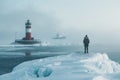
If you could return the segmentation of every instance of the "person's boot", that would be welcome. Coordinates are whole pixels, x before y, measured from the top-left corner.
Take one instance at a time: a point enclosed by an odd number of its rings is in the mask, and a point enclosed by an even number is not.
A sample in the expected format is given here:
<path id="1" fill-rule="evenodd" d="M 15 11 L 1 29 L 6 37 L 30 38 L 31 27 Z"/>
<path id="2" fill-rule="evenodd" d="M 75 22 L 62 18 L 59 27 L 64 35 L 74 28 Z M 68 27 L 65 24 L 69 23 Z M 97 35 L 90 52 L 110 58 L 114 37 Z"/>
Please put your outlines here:
<path id="1" fill-rule="evenodd" d="M 86 55 L 86 50 L 84 52 Z"/>

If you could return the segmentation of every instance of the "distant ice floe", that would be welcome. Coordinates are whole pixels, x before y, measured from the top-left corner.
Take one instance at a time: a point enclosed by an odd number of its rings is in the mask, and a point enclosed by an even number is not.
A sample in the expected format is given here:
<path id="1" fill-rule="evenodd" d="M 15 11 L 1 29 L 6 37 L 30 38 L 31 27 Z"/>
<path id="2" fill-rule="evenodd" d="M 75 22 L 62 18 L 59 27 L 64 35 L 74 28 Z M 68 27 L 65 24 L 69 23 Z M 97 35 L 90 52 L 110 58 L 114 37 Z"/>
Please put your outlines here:
<path id="1" fill-rule="evenodd" d="M 120 76 L 120 64 L 109 59 L 108 55 L 106 54 L 97 53 L 93 54 L 85 54 L 77 53 L 73 53 L 68 55 L 64 55 L 53 57 L 51 57 L 43 59 L 39 59 L 22 63 L 15 67 L 11 73 L 5 74 L 0 76 L 0 80 L 118 80 L 120 79 L 119 74 Z"/>
<path id="2" fill-rule="evenodd" d="M 92 79 L 95 80 L 109 80 L 107 79 L 102 76 L 98 76 Z"/>

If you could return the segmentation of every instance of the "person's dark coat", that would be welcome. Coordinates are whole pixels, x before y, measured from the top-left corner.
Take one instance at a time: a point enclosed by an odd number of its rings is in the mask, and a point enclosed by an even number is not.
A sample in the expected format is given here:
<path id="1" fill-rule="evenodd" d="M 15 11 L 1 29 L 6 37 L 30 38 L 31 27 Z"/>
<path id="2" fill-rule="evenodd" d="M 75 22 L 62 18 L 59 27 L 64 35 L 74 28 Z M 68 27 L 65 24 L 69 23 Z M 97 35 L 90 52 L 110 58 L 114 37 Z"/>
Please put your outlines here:
<path id="1" fill-rule="evenodd" d="M 83 42 L 84 44 L 84 46 L 88 47 L 90 42 L 88 36 L 87 38 L 87 34 L 84 38 Z"/>

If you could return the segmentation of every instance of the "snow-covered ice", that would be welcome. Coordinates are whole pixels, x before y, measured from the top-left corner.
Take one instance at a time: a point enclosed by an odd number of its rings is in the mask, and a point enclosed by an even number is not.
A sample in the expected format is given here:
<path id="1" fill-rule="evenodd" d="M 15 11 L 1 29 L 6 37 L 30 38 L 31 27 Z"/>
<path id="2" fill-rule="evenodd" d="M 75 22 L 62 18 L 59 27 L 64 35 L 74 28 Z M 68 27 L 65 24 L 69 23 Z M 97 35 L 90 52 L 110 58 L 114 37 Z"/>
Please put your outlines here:
<path id="1" fill-rule="evenodd" d="M 93 54 L 93 53 L 88 54 L 72 53 L 73 54 L 57 56 L 55 57 L 51 57 L 43 59 L 39 59 L 22 63 L 15 67 L 11 73 L 8 73 L 0 76 L 0 80 L 120 80 L 120 76 L 119 78 L 120 72 L 120 64 L 109 59 L 108 55 L 106 53 L 102 54 L 103 53 L 97 53 Z"/>

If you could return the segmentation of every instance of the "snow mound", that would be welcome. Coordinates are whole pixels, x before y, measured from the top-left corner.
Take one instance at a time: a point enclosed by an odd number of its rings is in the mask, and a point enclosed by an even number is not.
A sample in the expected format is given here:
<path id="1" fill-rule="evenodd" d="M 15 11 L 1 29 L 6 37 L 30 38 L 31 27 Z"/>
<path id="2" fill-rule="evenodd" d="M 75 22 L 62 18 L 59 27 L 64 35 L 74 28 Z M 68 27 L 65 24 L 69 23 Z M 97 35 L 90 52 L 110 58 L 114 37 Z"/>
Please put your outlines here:
<path id="1" fill-rule="evenodd" d="M 84 59 L 79 62 L 82 62 L 83 63 L 85 67 L 90 71 L 88 72 L 102 73 L 109 73 L 120 72 L 120 65 L 117 63 L 109 59 L 110 58 L 106 55 L 108 54 L 100 54 L 98 53 L 89 58 L 84 60 Z"/>
<path id="2" fill-rule="evenodd" d="M 82 54 L 74 53 L 72 54 L 59 56 L 46 58 L 44 59 L 39 59 L 31 61 L 25 62 L 15 67 L 11 73 L 5 74 L 0 76 L 0 80 L 119 80 L 120 77 L 117 75 L 120 75 L 120 64 L 109 59 L 108 55 L 106 54 L 97 53 L 95 54 Z"/>

